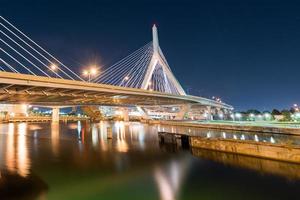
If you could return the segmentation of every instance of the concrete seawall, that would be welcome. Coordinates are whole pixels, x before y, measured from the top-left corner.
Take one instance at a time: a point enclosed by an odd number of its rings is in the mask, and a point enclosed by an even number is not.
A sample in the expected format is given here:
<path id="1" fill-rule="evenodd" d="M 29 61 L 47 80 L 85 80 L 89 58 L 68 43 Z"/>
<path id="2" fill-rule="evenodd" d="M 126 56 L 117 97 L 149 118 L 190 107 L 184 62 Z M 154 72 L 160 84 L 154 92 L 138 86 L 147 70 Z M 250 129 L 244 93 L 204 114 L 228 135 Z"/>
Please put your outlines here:
<path id="1" fill-rule="evenodd" d="M 248 141 L 239 141 L 226 139 L 208 138 L 204 138 L 192 136 L 190 138 L 190 146 L 194 148 L 199 148 L 224 152 L 239 154 L 258 157 L 271 159 L 291 162 L 300 163 L 300 147 L 290 146 L 278 145 L 266 143 L 260 143 Z"/>

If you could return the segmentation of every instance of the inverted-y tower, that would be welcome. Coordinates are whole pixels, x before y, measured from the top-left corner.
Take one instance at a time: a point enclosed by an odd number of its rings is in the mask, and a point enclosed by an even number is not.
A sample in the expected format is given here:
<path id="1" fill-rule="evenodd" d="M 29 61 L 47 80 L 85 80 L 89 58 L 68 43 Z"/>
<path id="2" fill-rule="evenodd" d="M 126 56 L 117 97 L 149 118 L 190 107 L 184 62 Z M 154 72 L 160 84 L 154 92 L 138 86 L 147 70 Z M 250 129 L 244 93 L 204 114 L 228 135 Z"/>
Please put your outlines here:
<path id="1" fill-rule="evenodd" d="M 153 75 L 154 71 L 157 67 L 161 67 L 163 72 L 165 92 L 169 93 L 173 93 L 171 89 L 171 88 L 176 89 L 176 93 L 180 94 L 181 95 L 186 95 L 186 94 L 182 87 L 172 72 L 167 62 L 166 58 L 165 58 L 159 45 L 158 34 L 157 28 L 155 24 L 154 24 L 152 28 L 152 33 L 153 41 L 152 39 L 153 45 L 153 55 L 151 59 L 145 75 L 144 79 L 142 83 L 142 89 L 147 89 Z"/>

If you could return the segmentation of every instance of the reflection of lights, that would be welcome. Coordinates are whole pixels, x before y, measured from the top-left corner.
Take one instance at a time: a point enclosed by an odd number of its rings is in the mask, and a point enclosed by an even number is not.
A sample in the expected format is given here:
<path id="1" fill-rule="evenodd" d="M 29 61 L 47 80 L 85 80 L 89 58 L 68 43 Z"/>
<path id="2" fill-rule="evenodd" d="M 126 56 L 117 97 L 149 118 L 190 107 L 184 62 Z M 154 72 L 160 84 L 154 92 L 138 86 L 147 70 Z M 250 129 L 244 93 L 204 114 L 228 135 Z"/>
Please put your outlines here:
<path id="1" fill-rule="evenodd" d="M 81 137 L 81 121 L 78 121 L 77 124 L 77 130 L 78 138 L 80 141 Z"/>
<path id="2" fill-rule="evenodd" d="M 15 150 L 14 137 L 14 130 L 15 128 L 13 123 L 9 123 L 8 126 L 8 132 L 6 144 L 7 145 L 6 156 L 6 165 L 9 171 L 10 171 L 14 172 L 16 169 L 15 154 L 16 148 Z"/>
<path id="3" fill-rule="evenodd" d="M 163 200 L 173 200 L 178 199 L 178 195 L 180 191 L 181 185 L 185 175 L 188 165 L 187 160 L 182 160 L 180 161 L 174 161 L 170 163 L 166 169 L 164 169 L 161 167 L 156 167 L 154 172 L 155 176 L 155 178 L 160 194 L 160 199 Z"/>
<path id="4" fill-rule="evenodd" d="M 100 121 L 99 135 L 100 137 L 101 150 L 103 151 L 107 151 L 108 147 L 107 146 L 107 128 L 106 123 L 105 125 L 103 121 Z"/>
<path id="5" fill-rule="evenodd" d="M 59 152 L 59 123 L 51 123 L 51 138 L 52 150 L 54 154 L 54 155 L 58 156 Z"/>
<path id="6" fill-rule="evenodd" d="M 93 124 L 92 129 L 92 142 L 94 147 L 97 147 L 98 141 L 98 135 L 97 128 L 95 124 Z"/>
<path id="7" fill-rule="evenodd" d="M 18 146 L 17 153 L 17 158 L 18 172 L 21 176 L 25 177 L 28 175 L 29 175 L 30 162 L 28 156 L 27 146 L 26 139 L 27 124 L 25 123 L 22 123 L 18 124 L 18 141 L 17 148 Z"/>
<path id="8" fill-rule="evenodd" d="M 223 131 L 222 135 L 225 140 L 226 138 L 226 133 L 224 132 Z"/>
<path id="9" fill-rule="evenodd" d="M 254 137 L 256 142 L 260 141 L 259 140 L 258 136 L 256 134 Z"/>
<path id="10" fill-rule="evenodd" d="M 271 135 L 270 142 L 274 144 L 275 142 L 275 140 Z"/>
<path id="11" fill-rule="evenodd" d="M 241 140 L 245 140 L 245 137 L 242 133 L 241 138 Z"/>
<path id="12" fill-rule="evenodd" d="M 68 129 L 74 130 L 78 128 L 78 121 L 76 125 L 76 123 L 72 123 L 68 125 Z"/>
<path id="13" fill-rule="evenodd" d="M 209 132 L 207 132 L 207 138 L 210 138 L 211 137 L 211 133 Z"/>
<path id="14" fill-rule="evenodd" d="M 121 122 L 117 122 L 115 123 L 117 135 L 117 138 L 116 147 L 119 152 L 127 152 L 128 150 L 128 146 L 126 141 L 125 140 L 125 126 L 123 121 Z"/>
<path id="15" fill-rule="evenodd" d="M 27 127 L 29 127 L 29 130 L 34 131 L 35 130 L 39 130 L 43 128 L 39 125 L 33 124 L 31 124 Z"/>

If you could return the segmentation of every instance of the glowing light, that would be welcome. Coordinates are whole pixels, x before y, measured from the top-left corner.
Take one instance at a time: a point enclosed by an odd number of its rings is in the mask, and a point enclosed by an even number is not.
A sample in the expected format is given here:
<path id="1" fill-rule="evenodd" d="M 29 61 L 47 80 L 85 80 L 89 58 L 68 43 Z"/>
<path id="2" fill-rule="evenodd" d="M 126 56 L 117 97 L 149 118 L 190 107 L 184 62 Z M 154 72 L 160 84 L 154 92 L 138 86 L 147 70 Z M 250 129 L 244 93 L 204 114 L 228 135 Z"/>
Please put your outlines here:
<path id="1" fill-rule="evenodd" d="M 270 142 L 274 144 L 275 142 L 275 140 L 272 136 L 270 139 Z"/>
<path id="2" fill-rule="evenodd" d="M 242 133 L 241 138 L 241 140 L 245 140 L 245 137 Z"/>
<path id="3" fill-rule="evenodd" d="M 257 135 L 254 136 L 256 142 L 259 142 L 259 139 Z"/>
<path id="4" fill-rule="evenodd" d="M 58 67 L 56 64 L 52 63 L 50 66 L 50 68 L 52 71 L 56 71 Z"/>
<path id="5" fill-rule="evenodd" d="M 236 113 L 235 116 L 236 117 L 239 119 L 242 117 L 241 113 Z"/>
<path id="6" fill-rule="evenodd" d="M 87 70 L 84 70 L 83 73 L 83 75 L 87 76 L 89 73 Z"/>
<path id="7" fill-rule="evenodd" d="M 97 74 L 97 69 L 96 68 L 92 68 L 91 70 L 90 68 L 90 73 L 93 75 Z"/>
<path id="8" fill-rule="evenodd" d="M 211 133 L 209 131 L 207 134 L 207 138 L 210 138 L 211 137 Z"/>
<path id="9" fill-rule="evenodd" d="M 225 140 L 226 138 L 226 133 L 224 132 L 223 131 L 222 135 Z"/>

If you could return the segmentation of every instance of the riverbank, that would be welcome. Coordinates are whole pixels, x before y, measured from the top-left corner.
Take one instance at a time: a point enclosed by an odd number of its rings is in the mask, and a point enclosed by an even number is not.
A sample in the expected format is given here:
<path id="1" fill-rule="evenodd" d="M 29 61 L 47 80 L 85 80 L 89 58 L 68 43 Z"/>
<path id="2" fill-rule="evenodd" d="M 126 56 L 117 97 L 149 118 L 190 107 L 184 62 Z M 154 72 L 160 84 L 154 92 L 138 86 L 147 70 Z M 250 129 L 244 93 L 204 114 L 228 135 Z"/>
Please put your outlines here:
<path id="1" fill-rule="evenodd" d="M 213 121 L 149 121 L 150 124 L 159 124 L 163 125 L 180 126 L 198 128 L 202 128 L 215 129 L 224 130 L 245 131 L 252 132 L 273 133 L 280 134 L 299 135 L 300 137 L 300 124 L 277 123 L 255 122 L 245 122 Z"/>

